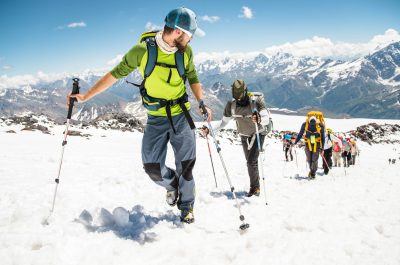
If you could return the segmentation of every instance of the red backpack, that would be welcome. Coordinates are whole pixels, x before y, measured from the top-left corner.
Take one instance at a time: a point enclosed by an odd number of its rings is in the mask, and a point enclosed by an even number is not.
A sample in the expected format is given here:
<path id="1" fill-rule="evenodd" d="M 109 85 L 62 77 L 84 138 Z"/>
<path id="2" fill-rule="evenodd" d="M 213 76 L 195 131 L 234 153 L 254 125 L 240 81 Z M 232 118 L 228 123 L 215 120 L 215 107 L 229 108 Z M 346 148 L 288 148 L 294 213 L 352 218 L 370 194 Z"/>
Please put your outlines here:
<path id="1" fill-rule="evenodd" d="M 341 149 L 340 145 L 336 142 L 334 144 L 334 151 L 336 152 L 340 152 L 341 150 Z"/>

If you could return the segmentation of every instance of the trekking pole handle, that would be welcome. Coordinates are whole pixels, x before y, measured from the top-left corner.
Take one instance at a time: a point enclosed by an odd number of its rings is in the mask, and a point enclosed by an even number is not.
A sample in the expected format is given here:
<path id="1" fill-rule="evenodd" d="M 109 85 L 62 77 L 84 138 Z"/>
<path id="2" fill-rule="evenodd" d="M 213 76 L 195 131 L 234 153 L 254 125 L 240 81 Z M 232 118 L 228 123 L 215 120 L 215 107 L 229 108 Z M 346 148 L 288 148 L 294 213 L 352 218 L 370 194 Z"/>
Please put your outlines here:
<path id="1" fill-rule="evenodd" d="M 75 94 L 79 94 L 79 88 L 80 90 L 79 83 L 79 79 L 77 78 L 73 78 L 73 86 L 71 95 Z M 78 100 L 75 98 L 70 98 L 68 111 L 67 118 L 67 119 L 71 119 L 73 107 L 74 106 L 74 102 Z"/>
<path id="2" fill-rule="evenodd" d="M 199 108 L 202 112 L 203 116 L 205 120 L 208 120 L 208 112 L 206 108 L 206 105 L 205 105 L 203 100 L 200 100 L 199 103 Z"/>

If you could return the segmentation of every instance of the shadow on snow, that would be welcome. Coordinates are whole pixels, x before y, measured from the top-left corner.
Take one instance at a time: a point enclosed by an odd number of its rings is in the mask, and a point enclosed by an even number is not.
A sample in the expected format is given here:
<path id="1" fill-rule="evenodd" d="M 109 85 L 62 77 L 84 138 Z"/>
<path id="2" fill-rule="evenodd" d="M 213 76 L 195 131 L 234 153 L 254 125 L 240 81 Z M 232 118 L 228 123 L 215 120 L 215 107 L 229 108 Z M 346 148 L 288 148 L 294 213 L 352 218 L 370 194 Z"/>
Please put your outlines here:
<path id="1" fill-rule="evenodd" d="M 182 228 L 183 224 L 180 222 L 180 218 L 171 210 L 164 214 L 160 214 L 156 216 L 143 213 L 144 208 L 140 205 L 135 205 L 130 212 L 122 207 L 115 208 L 112 213 L 103 208 L 92 214 L 88 210 L 83 210 L 79 217 L 73 221 L 75 221 L 84 225 L 89 232 L 96 232 L 101 233 L 108 232 L 112 232 L 117 236 L 124 239 L 129 239 L 142 244 L 155 241 L 157 237 L 156 233 L 149 231 L 157 224 L 161 222 L 166 222 L 171 224 L 175 228 Z"/>
<path id="2" fill-rule="evenodd" d="M 215 198 L 218 198 L 225 197 L 230 200 L 233 200 L 234 198 L 232 192 L 228 191 L 223 191 L 225 192 L 210 192 L 210 195 Z M 247 192 L 243 191 L 239 191 L 241 192 L 235 192 L 235 194 L 240 204 L 240 205 L 249 204 L 250 202 L 247 198 L 246 196 Z M 236 205 L 235 206 L 236 208 Z"/>

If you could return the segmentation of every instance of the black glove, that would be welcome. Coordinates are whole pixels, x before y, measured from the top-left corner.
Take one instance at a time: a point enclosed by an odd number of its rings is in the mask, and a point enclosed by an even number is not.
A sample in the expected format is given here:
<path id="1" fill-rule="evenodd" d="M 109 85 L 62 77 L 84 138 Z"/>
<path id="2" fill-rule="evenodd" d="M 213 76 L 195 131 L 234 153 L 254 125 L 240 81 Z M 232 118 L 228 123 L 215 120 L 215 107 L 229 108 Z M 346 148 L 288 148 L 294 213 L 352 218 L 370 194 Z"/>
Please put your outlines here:
<path id="1" fill-rule="evenodd" d="M 261 114 L 260 116 L 259 112 L 255 111 L 254 113 L 253 111 L 252 117 L 252 121 L 255 123 L 261 123 Z"/>

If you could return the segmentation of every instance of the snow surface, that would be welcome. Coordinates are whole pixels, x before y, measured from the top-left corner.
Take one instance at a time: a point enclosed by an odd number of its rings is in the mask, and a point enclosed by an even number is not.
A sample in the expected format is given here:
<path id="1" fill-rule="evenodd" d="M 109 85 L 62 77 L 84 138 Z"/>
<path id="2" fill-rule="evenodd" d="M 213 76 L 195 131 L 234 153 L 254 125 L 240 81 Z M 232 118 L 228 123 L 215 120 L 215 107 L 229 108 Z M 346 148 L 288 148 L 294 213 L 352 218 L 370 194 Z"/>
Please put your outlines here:
<path id="1" fill-rule="evenodd" d="M 196 185 L 195 224 L 183 225 L 179 222 L 178 209 L 169 207 L 165 201 L 165 190 L 152 182 L 142 168 L 140 152 L 142 133 L 89 129 L 82 132 L 92 134 L 90 139 L 70 136 L 66 145 L 55 209 L 47 227 L 40 223 L 48 216 L 53 196 L 61 149 L 63 126 L 51 128 L 53 135 L 18 130 L 18 126 L 0 126 L 0 265 L 49 264 L 119 264 L 358 264 L 400 264 L 400 145 L 369 145 L 359 141 L 361 155 L 354 167 L 346 168 L 334 168 L 328 176 L 317 174 L 315 181 L 306 180 L 307 171 L 303 151 L 296 148 L 298 168 L 295 162 L 285 162 L 281 143 L 277 140 L 268 140 L 263 164 L 266 180 L 268 206 L 264 202 L 264 196 L 248 198 L 244 196 L 249 181 L 241 145 L 232 144 L 226 139 L 220 139 L 223 156 L 249 228 L 244 234 L 239 231 L 239 216 L 218 156 L 210 140 L 218 185 L 215 189 L 206 140 L 197 138 L 197 158 L 194 174 Z M 304 117 L 273 115 L 276 129 L 298 130 Z M 353 129 L 358 125 L 369 123 L 371 120 L 327 120 L 327 125 L 337 131 Z M 166 163 L 174 165 L 171 148 Z M 397 158 L 397 164 L 388 165 L 388 158 Z M 13 128 L 18 132 L 14 134 L 4 132 Z M 372 120 L 380 124 L 388 121 Z"/>

